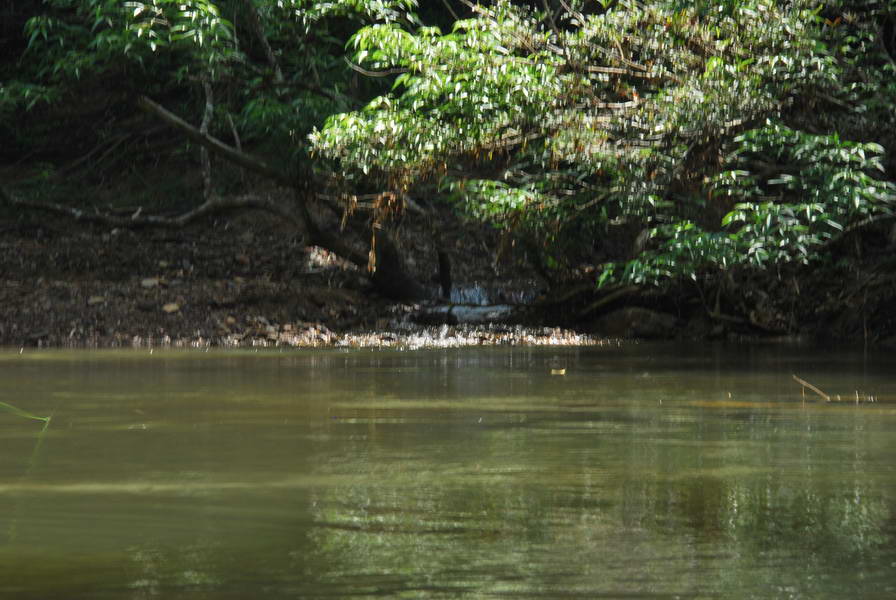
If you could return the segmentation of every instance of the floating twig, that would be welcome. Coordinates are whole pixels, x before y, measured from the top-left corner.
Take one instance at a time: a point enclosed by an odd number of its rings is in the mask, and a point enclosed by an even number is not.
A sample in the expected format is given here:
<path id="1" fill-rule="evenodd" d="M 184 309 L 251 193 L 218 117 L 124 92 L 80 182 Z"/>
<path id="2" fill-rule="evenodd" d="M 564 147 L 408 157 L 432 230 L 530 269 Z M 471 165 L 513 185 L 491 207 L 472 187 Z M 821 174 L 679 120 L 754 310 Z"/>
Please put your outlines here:
<path id="1" fill-rule="evenodd" d="M 803 393 L 805 393 L 805 388 L 808 388 L 817 394 L 825 400 L 825 401 L 830 402 L 832 397 L 821 390 L 817 387 L 794 374 L 793 373 L 792 377 L 795 381 L 803 386 Z"/>

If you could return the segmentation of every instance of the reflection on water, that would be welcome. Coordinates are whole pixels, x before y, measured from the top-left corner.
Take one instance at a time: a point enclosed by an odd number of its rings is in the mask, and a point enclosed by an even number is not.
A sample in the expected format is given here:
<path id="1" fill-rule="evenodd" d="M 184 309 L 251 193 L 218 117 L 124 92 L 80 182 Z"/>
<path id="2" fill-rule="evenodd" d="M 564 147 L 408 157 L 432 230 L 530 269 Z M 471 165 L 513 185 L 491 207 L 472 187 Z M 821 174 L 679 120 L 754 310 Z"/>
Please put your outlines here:
<path id="1" fill-rule="evenodd" d="M 892 598 L 896 592 L 896 358 L 768 346 L 721 348 L 636 345 L 622 348 L 499 349 L 399 352 L 188 353 L 162 352 L 0 354 L 0 400 L 37 415 L 54 414 L 50 428 L 40 435 L 41 423 L 0 412 L 0 597 L 33 598 L 278 598 L 350 596 L 608 598 Z M 822 403 L 802 395 L 795 374 L 848 402 Z M 855 404 L 855 393 L 878 401 Z"/>

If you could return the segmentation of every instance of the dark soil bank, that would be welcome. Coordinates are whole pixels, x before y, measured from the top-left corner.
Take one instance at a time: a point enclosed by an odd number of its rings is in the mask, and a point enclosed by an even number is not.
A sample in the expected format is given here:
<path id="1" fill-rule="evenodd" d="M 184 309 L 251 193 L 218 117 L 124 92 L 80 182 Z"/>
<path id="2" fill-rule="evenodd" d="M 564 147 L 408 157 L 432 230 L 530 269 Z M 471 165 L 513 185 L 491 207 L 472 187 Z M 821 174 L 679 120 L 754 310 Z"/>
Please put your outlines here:
<path id="1" fill-rule="evenodd" d="M 251 214 L 201 223 L 184 229 L 111 229 L 38 214 L 0 221 L 0 346 L 66 346 L 93 347 L 167 345 L 191 347 L 214 346 L 359 346 L 505 344 L 573 344 L 594 342 L 592 338 L 553 328 L 525 328 L 509 325 L 454 326 L 447 323 L 426 327 L 411 320 L 419 306 L 398 305 L 374 293 L 365 272 L 317 247 L 305 247 L 293 232 L 266 214 Z M 536 283 L 519 269 L 509 268 L 500 273 L 493 263 L 487 235 L 466 232 L 452 248 L 454 281 L 482 295 L 484 278 L 500 276 L 516 296 L 532 295 Z M 407 231 L 404 237 L 411 269 L 438 294 L 439 282 L 426 274 L 437 269 L 438 259 L 424 232 Z"/>
<path id="2" fill-rule="evenodd" d="M 499 323 L 458 324 L 457 311 L 439 299 L 438 251 L 427 227 L 411 223 L 401 229 L 400 242 L 412 275 L 430 288 L 433 300 L 419 305 L 397 304 L 375 293 L 365 272 L 318 247 L 305 247 L 294 231 L 263 212 L 205 221 L 183 229 L 113 229 L 37 213 L 0 218 L 0 346 L 98 347 L 165 345 L 188 347 L 225 346 L 442 346 L 484 344 L 584 344 L 624 338 L 753 339 L 763 337 L 846 340 L 888 345 L 896 343 L 896 271 L 878 256 L 864 266 L 853 264 L 843 269 L 843 277 L 830 277 L 831 271 L 765 274 L 758 279 L 720 285 L 709 299 L 693 285 L 666 292 L 625 288 L 602 293 L 585 279 L 552 290 L 526 267 L 525 257 L 506 251 L 494 232 L 442 218 L 442 245 L 451 257 L 455 304 L 499 304 L 513 311 Z"/>

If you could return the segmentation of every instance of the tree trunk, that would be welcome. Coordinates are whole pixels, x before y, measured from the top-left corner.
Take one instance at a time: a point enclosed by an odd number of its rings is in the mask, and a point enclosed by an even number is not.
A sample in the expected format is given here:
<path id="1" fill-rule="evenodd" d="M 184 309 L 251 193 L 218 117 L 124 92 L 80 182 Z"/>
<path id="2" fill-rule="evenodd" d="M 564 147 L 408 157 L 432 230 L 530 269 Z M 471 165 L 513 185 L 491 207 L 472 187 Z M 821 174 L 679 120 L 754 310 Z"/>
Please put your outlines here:
<path id="1" fill-rule="evenodd" d="M 408 274 L 404 259 L 391 235 L 381 229 L 376 229 L 374 234 L 373 249 L 375 256 L 372 281 L 377 292 L 390 299 L 402 302 L 418 302 L 430 298 L 427 290 L 417 281 Z"/>

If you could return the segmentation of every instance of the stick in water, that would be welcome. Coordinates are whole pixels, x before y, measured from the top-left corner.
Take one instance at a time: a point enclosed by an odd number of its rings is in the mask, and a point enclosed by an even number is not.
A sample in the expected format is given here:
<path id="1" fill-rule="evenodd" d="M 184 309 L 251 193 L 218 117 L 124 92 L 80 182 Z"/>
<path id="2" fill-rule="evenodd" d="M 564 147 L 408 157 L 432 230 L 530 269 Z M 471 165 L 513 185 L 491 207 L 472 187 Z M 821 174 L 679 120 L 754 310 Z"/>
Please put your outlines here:
<path id="1" fill-rule="evenodd" d="M 10 404 L 0 401 L 0 410 L 5 411 L 24 418 L 43 421 L 45 424 L 44 430 L 48 425 L 51 418 L 50 416 L 44 417 L 33 414 L 20 409 Z"/>
<path id="2" fill-rule="evenodd" d="M 794 380 L 806 388 L 808 388 L 813 391 L 828 402 L 831 402 L 831 397 L 825 393 L 817 387 L 794 374 L 792 376 Z"/>

